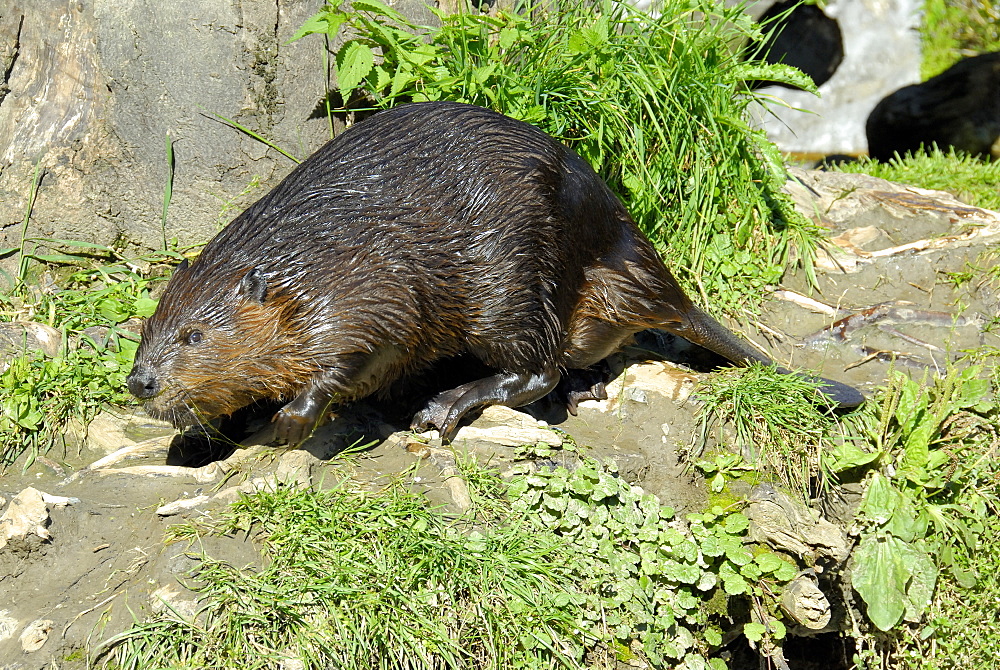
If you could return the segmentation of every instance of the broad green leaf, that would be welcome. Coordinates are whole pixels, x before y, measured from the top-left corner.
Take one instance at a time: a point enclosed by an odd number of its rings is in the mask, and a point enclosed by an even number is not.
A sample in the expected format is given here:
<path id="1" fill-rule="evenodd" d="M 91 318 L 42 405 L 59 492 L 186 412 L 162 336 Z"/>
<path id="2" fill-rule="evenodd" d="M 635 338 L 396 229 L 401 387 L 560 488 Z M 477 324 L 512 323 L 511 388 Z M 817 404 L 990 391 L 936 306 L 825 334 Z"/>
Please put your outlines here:
<path id="1" fill-rule="evenodd" d="M 379 15 L 397 20 L 403 23 L 408 23 L 403 15 L 378 0 L 352 0 L 351 6 L 354 11 L 368 11 Z"/>
<path id="2" fill-rule="evenodd" d="M 931 601 L 938 574 L 938 570 L 932 558 L 926 553 L 911 545 L 905 545 L 905 549 L 901 553 L 903 566 L 909 573 L 911 577 L 906 589 L 906 597 L 904 618 L 910 622 L 916 623 L 920 621 Z"/>
<path id="3" fill-rule="evenodd" d="M 506 50 L 510 49 L 519 38 L 520 36 L 520 31 L 512 27 L 504 27 L 499 34 L 498 42 L 501 49 Z"/>
<path id="4" fill-rule="evenodd" d="M 307 35 L 319 33 L 326 33 L 329 25 L 328 17 L 330 13 L 326 10 L 323 10 L 308 19 L 295 33 L 289 42 L 296 41 Z"/>
<path id="5" fill-rule="evenodd" d="M 134 303 L 135 316 L 142 318 L 150 316 L 154 313 L 158 303 L 158 301 L 145 297 L 136 299 L 135 304 Z"/>
<path id="6" fill-rule="evenodd" d="M 878 460 L 882 456 L 882 451 L 867 452 L 850 443 L 844 443 L 830 449 L 828 453 L 823 454 L 826 466 L 835 473 L 839 473 L 870 464 Z"/>
<path id="7" fill-rule="evenodd" d="M 766 633 L 767 629 L 763 623 L 755 622 L 751 622 L 744 624 L 744 634 L 749 641 L 756 642 L 760 641 Z"/>
<path id="8" fill-rule="evenodd" d="M 346 101 L 354 90 L 369 75 L 374 63 L 374 56 L 370 47 L 357 41 L 351 41 L 343 46 L 337 53 L 337 69 L 338 85 L 342 96 Z"/>
<path id="9" fill-rule="evenodd" d="M 106 298 L 98 303 L 98 313 L 107 320 L 117 324 L 129 318 L 130 314 L 121 301 L 113 298 Z"/>
<path id="10" fill-rule="evenodd" d="M 875 473 L 866 491 L 859 511 L 869 519 L 880 525 L 887 523 L 900 503 L 900 494 L 885 477 L 878 473 Z"/>
<path id="11" fill-rule="evenodd" d="M 740 595 L 746 592 L 749 586 L 745 579 L 728 563 L 724 563 L 720 566 L 719 575 L 723 582 L 724 591 L 731 596 Z"/>
<path id="12" fill-rule="evenodd" d="M 767 573 L 775 572 L 787 563 L 777 555 L 771 552 L 765 552 L 754 557 L 754 560 L 760 568 L 762 572 Z"/>
<path id="13" fill-rule="evenodd" d="M 738 512 L 726 516 L 723 525 L 726 532 L 732 535 L 738 535 L 743 533 L 749 526 L 749 519 L 744 515 Z"/>
<path id="14" fill-rule="evenodd" d="M 928 523 L 927 514 L 923 509 L 918 513 L 917 508 L 909 494 L 905 492 L 898 492 L 897 505 L 885 528 L 890 533 L 904 542 L 911 542 L 916 538 L 924 536 Z"/>
<path id="15" fill-rule="evenodd" d="M 876 627 L 884 631 L 888 631 L 897 625 L 903 617 L 907 604 L 906 585 L 910 577 L 904 565 L 903 555 L 906 550 L 905 543 L 890 535 L 882 537 L 871 535 L 862 539 L 854 553 L 855 567 L 852 576 L 853 587 L 866 604 L 868 617 Z"/>

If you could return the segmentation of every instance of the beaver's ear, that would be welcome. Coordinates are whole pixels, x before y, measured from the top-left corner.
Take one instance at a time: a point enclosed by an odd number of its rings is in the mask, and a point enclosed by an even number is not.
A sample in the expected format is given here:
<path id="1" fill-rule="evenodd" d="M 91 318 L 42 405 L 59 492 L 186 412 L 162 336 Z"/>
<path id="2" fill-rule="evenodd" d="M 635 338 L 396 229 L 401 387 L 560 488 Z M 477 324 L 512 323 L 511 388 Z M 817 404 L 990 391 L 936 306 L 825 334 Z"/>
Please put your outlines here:
<path id="1" fill-rule="evenodd" d="M 241 282 L 240 289 L 240 293 L 250 299 L 262 305 L 266 297 L 267 289 L 265 273 L 259 268 L 253 268 L 245 274 Z"/>

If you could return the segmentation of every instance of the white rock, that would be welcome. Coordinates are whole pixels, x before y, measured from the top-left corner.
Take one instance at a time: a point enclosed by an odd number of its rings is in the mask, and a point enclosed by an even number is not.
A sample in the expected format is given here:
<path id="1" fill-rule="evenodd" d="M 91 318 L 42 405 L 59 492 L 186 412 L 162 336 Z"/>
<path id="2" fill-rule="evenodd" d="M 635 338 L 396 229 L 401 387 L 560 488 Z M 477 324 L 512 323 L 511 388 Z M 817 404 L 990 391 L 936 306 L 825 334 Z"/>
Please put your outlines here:
<path id="1" fill-rule="evenodd" d="M 562 436 L 556 432 L 550 430 L 538 428 L 525 428 L 513 427 L 504 425 L 482 428 L 475 426 L 465 426 L 459 429 L 454 442 L 459 443 L 464 440 L 478 440 L 504 446 L 517 446 L 542 442 L 554 446 L 560 446 L 563 442 Z"/>
<path id="2" fill-rule="evenodd" d="M 39 619 L 32 622 L 25 627 L 20 636 L 20 641 L 23 652 L 30 653 L 38 650 L 44 645 L 48 638 L 49 634 L 54 626 L 54 621 L 46 619 Z"/>
<path id="3" fill-rule="evenodd" d="M 170 516 L 181 513 L 199 506 L 209 501 L 211 498 L 206 495 L 200 495 L 195 497 L 177 500 L 173 502 L 160 506 L 155 512 L 160 516 Z"/>
<path id="4" fill-rule="evenodd" d="M 51 535 L 45 526 L 49 518 L 48 512 L 41 492 L 29 486 L 12 499 L 8 508 L 0 518 L 0 549 L 4 549 L 10 540 L 16 538 L 23 538 L 30 534 L 34 534 L 43 539 L 50 539 Z"/>
<path id="5" fill-rule="evenodd" d="M 9 611 L 5 609 L 0 611 L 0 643 L 14 636 L 18 626 L 18 621 L 11 616 Z"/>

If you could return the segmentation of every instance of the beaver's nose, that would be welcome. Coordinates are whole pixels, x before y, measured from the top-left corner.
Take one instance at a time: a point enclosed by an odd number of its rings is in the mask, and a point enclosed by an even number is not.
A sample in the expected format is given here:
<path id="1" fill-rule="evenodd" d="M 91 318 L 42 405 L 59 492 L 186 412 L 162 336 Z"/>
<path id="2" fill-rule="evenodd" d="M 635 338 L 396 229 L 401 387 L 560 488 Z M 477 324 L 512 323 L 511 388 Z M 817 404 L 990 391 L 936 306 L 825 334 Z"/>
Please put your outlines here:
<path id="1" fill-rule="evenodd" d="M 153 371 L 143 366 L 135 366 L 127 378 L 127 386 L 132 395 L 140 399 L 146 399 L 151 398 L 159 392 L 160 386 Z"/>

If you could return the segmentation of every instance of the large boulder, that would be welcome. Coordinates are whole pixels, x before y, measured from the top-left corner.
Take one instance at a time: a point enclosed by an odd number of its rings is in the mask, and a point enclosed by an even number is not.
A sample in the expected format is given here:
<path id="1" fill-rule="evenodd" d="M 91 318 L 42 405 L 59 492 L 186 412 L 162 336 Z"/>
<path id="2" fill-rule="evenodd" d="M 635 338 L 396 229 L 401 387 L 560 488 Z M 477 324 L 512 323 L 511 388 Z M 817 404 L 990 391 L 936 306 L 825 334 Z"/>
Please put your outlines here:
<path id="1" fill-rule="evenodd" d="M 133 250 L 160 247 L 164 238 L 184 244 L 204 242 L 244 206 L 264 192 L 295 166 L 291 160 L 219 120 L 230 118 L 301 158 L 329 139 L 329 123 L 320 109 L 330 81 L 324 65 L 324 40 L 317 35 L 289 44 L 297 28 L 323 5 L 323 0 L 173 0 L 167 3 L 153 0 L 8 0 L 0 13 L 0 249 L 18 246 L 36 165 L 41 179 L 27 230 L 27 236 L 84 240 Z M 165 230 L 161 229 L 164 189 L 170 173 L 166 149 L 167 135 L 172 139 L 175 171 Z M 423 21 L 431 17 L 421 0 L 403 0 L 396 7 Z"/>
<path id="2" fill-rule="evenodd" d="M 894 155 L 926 149 L 935 144 L 942 149 L 952 148 L 969 154 L 1000 158 L 1000 51 L 962 60 L 941 74 L 922 83 L 901 88 L 880 101 L 868 117 L 866 127 L 869 155 L 881 161 L 890 160 Z"/>

